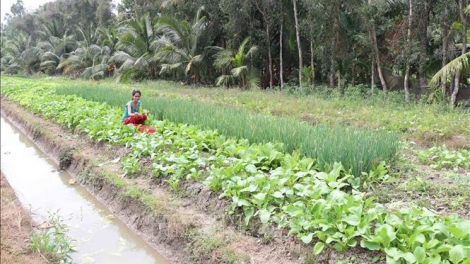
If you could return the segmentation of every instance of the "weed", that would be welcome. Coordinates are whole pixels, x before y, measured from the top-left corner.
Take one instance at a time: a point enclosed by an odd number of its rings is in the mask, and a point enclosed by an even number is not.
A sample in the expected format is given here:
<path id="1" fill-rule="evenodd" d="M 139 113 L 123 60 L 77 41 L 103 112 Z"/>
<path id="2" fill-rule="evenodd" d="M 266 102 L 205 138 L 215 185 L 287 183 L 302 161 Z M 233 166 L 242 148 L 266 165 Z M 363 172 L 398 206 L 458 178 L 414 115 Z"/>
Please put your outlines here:
<path id="1" fill-rule="evenodd" d="M 59 156 L 58 154 L 59 162 L 59 169 L 62 170 L 66 170 L 71 164 L 73 160 L 73 153 L 74 149 L 72 148 L 67 148 L 65 149 L 60 151 Z"/>
<path id="2" fill-rule="evenodd" d="M 54 263 L 72 263 L 71 253 L 76 252 L 73 245 L 75 241 L 66 235 L 68 228 L 63 222 L 64 221 L 57 211 L 56 213 L 50 214 L 47 223 L 50 225 L 42 231 L 35 232 L 31 234 L 31 250 L 40 252 L 44 256 L 49 260 Z"/>
<path id="3" fill-rule="evenodd" d="M 432 184 L 424 179 L 420 177 L 415 177 L 414 179 L 410 179 L 406 181 L 403 185 L 398 188 L 402 188 L 400 189 L 405 190 L 410 193 L 419 192 L 428 192 L 432 186 Z"/>
<path id="4" fill-rule="evenodd" d="M 436 169 L 452 169 L 457 172 L 460 169 L 470 169 L 470 151 L 462 149 L 460 150 L 449 150 L 445 145 L 440 147 L 433 147 L 426 150 L 418 151 L 418 159 L 425 164 L 427 164 Z"/>
<path id="5" fill-rule="evenodd" d="M 179 182 L 181 182 L 177 179 L 176 179 L 171 178 L 167 180 L 168 183 L 174 192 L 176 192 L 178 190 Z"/>
<path id="6" fill-rule="evenodd" d="M 212 235 L 204 234 L 199 231 L 194 230 L 188 233 L 188 235 L 192 242 L 193 246 L 194 253 L 194 257 L 200 260 L 207 260 L 212 258 L 213 252 L 222 247 L 226 246 L 226 243 L 222 237 L 216 235 Z"/>
<path id="7" fill-rule="evenodd" d="M 221 257 L 222 263 L 250 263 L 250 256 L 244 253 L 237 253 L 232 250 L 233 249 L 224 248 L 222 251 L 222 255 Z"/>
<path id="8" fill-rule="evenodd" d="M 448 205 L 449 205 L 452 210 L 458 210 L 463 208 L 466 203 L 468 203 L 469 199 L 468 197 L 455 197 L 451 198 L 447 198 L 446 201 Z"/>

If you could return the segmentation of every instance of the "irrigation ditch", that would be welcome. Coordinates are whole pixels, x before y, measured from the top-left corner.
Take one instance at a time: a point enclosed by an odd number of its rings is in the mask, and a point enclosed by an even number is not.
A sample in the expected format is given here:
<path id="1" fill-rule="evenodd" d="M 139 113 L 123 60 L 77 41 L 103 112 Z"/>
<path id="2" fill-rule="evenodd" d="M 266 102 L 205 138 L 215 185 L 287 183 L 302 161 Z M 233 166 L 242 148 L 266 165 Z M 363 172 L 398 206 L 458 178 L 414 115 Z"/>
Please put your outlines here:
<path id="1" fill-rule="evenodd" d="M 300 241 L 290 236 L 281 230 L 274 230 L 261 226 L 248 232 L 240 228 L 243 221 L 226 215 L 227 202 L 221 199 L 205 187 L 195 183 L 181 186 L 179 193 L 170 193 L 164 182 L 144 173 L 137 178 L 130 179 L 123 177 L 123 172 L 119 165 L 112 161 L 129 153 L 126 148 L 113 146 L 103 143 L 93 143 L 76 131 L 71 131 L 31 113 L 14 103 L 2 98 L 1 102 L 2 116 L 6 118 L 30 138 L 62 168 L 66 170 L 93 195 L 109 208 L 112 213 L 121 220 L 163 256 L 172 263 L 333 263 L 337 260 L 345 258 L 344 254 L 339 254 L 333 250 L 326 250 L 313 261 L 311 248 L 303 245 Z M 370 252 L 359 249 L 345 253 L 354 256 L 358 263 L 367 263 L 371 256 Z"/>

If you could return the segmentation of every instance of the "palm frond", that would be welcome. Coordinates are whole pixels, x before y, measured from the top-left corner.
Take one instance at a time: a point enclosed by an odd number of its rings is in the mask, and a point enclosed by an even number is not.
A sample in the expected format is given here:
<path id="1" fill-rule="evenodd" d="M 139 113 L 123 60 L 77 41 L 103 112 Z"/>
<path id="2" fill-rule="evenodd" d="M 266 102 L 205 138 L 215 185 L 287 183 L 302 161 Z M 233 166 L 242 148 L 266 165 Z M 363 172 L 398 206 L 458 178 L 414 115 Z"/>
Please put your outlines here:
<path id="1" fill-rule="evenodd" d="M 451 61 L 437 72 L 432 78 L 429 83 L 431 86 L 435 86 L 440 82 L 445 82 L 448 80 L 443 80 L 444 76 L 451 76 L 460 71 L 466 71 L 470 70 L 469 63 L 470 56 L 470 52 L 468 52 Z"/>
<path id="2" fill-rule="evenodd" d="M 228 49 L 223 49 L 225 50 L 221 50 L 214 55 L 214 57 L 215 59 L 213 64 L 216 69 L 226 69 L 232 66 L 233 62 L 234 62 L 233 57 L 233 51 Z"/>
<path id="3" fill-rule="evenodd" d="M 260 79 L 257 77 L 251 77 L 248 82 L 249 87 L 247 88 L 252 89 L 259 89 L 259 87 Z"/>
<path id="4" fill-rule="evenodd" d="M 222 86 L 227 87 L 231 84 L 234 83 L 236 78 L 232 75 L 222 75 L 218 77 L 217 77 L 215 82 L 216 86 L 219 86 L 224 85 Z"/>
<path id="5" fill-rule="evenodd" d="M 112 57 L 111 55 L 110 62 L 123 63 L 127 61 L 134 61 L 134 58 L 125 52 L 123 51 L 116 51 Z"/>
<path id="6" fill-rule="evenodd" d="M 182 64 L 183 63 L 174 63 L 172 64 L 163 64 L 161 65 L 161 69 L 159 73 L 160 74 L 168 73 L 178 69 L 181 68 Z"/>
<path id="7" fill-rule="evenodd" d="M 245 65 L 243 66 L 237 67 L 232 69 L 231 72 L 233 76 L 237 77 L 241 77 L 242 75 L 247 73 L 248 69 L 249 68 Z"/>

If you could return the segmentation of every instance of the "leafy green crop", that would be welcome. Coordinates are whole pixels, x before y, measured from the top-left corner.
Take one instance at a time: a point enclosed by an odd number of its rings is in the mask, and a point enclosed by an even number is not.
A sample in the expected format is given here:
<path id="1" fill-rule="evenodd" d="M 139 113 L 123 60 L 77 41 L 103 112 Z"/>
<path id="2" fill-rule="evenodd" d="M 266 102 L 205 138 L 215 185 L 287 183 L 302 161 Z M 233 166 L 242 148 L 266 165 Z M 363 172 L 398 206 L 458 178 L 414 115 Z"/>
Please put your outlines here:
<path id="1" fill-rule="evenodd" d="M 470 151 L 464 149 L 458 150 L 449 150 L 445 145 L 440 147 L 433 147 L 429 149 L 418 151 L 418 157 L 420 161 L 431 166 L 431 167 L 439 169 L 449 169 L 458 170 L 459 168 L 466 169 L 470 169 Z"/>
<path id="2" fill-rule="evenodd" d="M 358 129 L 337 125 L 320 125 L 314 126 L 289 118 L 256 114 L 230 107 L 224 107 L 191 101 L 151 96 L 151 89 L 145 97 L 145 107 L 158 119 L 163 119 L 175 122 L 195 125 L 200 128 L 216 130 L 221 134 L 232 137 L 246 139 L 253 143 L 265 144 L 271 142 L 279 142 L 283 152 L 299 152 L 303 155 L 316 159 L 320 168 L 331 166 L 335 162 L 341 162 L 346 169 L 351 171 L 356 176 L 360 176 L 361 172 L 370 170 L 384 160 L 390 164 L 394 159 L 400 147 L 397 135 L 380 129 Z M 125 102 L 129 100 L 128 92 L 119 88 L 102 86 L 98 89 L 94 87 L 73 85 L 57 87 L 57 93 L 68 95 L 77 95 L 89 100 L 108 103 L 112 106 L 122 108 Z"/>
<path id="3" fill-rule="evenodd" d="M 119 110 L 108 105 L 84 100 L 80 97 L 55 95 L 51 86 L 38 87 L 10 81 L 2 89 L 2 96 L 19 103 L 32 112 L 53 120 L 65 126 L 70 126 L 88 135 L 91 140 L 105 141 L 126 146 L 131 150 L 131 156 L 122 159 L 123 169 L 129 174 L 138 173 L 140 158 L 151 158 L 154 177 L 163 177 L 173 191 L 177 191 L 182 181 L 188 180 L 202 182 L 223 198 L 232 202 L 227 211 L 243 218 L 247 228 L 254 221 L 287 229 L 290 235 L 294 235 L 304 243 L 315 244 L 311 250 L 318 255 L 326 246 L 341 251 L 358 246 L 371 250 L 380 250 L 385 254 L 388 263 L 470 263 L 470 221 L 453 216 L 439 216 L 424 208 L 414 207 L 390 211 L 360 190 L 369 180 L 378 178 L 387 179 L 387 174 L 383 163 L 360 178 L 355 177 L 340 163 L 333 163 L 320 169 L 317 160 L 294 153 L 285 153 L 279 143 L 250 144 L 248 140 L 227 138 L 214 131 L 203 131 L 191 126 L 169 122 L 152 120 L 150 124 L 157 128 L 155 134 L 136 133 L 134 127 L 121 125 Z M 80 113 L 81 119 L 77 121 L 72 113 Z"/>

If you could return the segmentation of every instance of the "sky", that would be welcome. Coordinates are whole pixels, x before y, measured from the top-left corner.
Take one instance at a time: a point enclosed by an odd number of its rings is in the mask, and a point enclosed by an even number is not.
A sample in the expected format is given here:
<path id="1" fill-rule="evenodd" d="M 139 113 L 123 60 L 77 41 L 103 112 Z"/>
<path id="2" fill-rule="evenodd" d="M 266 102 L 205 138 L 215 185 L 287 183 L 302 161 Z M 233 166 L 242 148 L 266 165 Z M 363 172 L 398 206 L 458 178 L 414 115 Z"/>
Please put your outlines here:
<path id="1" fill-rule="evenodd" d="M 25 6 L 26 11 L 32 11 L 38 8 L 39 6 L 44 4 L 48 2 L 52 2 L 54 0 L 23 0 L 24 8 Z M 0 5 L 1 11 L 1 20 L 2 22 L 6 13 L 11 13 L 10 9 L 13 4 L 16 4 L 17 0 L 0 0 L 1 2 L 1 7 Z"/>
<path id="2" fill-rule="evenodd" d="M 23 3 L 25 8 L 27 12 L 31 12 L 38 8 L 39 6 L 44 4 L 48 2 L 52 2 L 55 0 L 23 0 Z M 0 0 L 1 6 L 0 5 L 1 13 L 1 21 L 3 21 L 6 13 L 11 13 L 10 9 L 13 4 L 16 4 L 17 0 Z M 112 1 L 116 4 L 120 2 L 119 0 L 114 0 Z"/>

